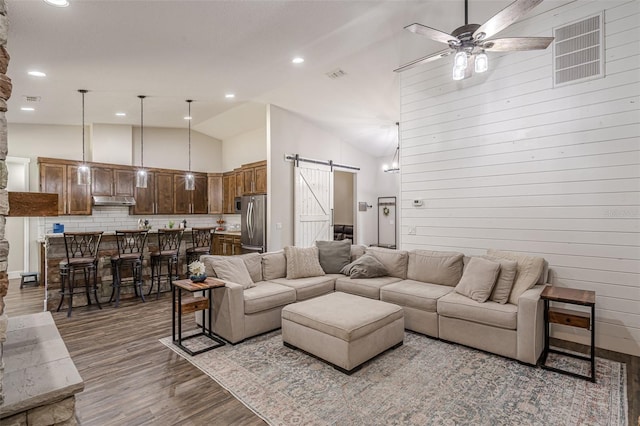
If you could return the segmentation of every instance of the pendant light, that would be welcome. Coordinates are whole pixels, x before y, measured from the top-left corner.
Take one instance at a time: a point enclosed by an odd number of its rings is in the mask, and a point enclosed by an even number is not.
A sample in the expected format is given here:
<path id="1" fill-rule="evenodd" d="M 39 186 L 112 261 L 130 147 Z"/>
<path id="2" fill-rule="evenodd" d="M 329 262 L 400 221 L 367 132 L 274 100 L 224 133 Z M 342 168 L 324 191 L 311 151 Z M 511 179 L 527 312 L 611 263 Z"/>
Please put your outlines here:
<path id="1" fill-rule="evenodd" d="M 90 182 L 90 170 L 85 161 L 85 95 L 88 91 L 84 89 L 78 90 L 82 97 L 82 164 L 78 167 L 77 172 L 77 183 L 80 185 L 88 185 Z"/>
<path id="2" fill-rule="evenodd" d="M 144 155 L 143 127 L 143 103 L 146 96 L 142 95 L 139 95 L 141 112 L 140 115 L 140 143 L 141 147 L 140 168 L 137 172 L 136 177 L 136 188 L 147 188 L 147 173 L 144 167 L 144 161 L 143 163 Z"/>
<path id="3" fill-rule="evenodd" d="M 399 126 L 399 122 L 396 122 L 397 130 L 397 145 L 392 161 L 391 166 L 384 164 L 383 167 L 383 171 L 387 173 L 398 173 L 400 169 L 399 168 L 399 163 L 398 165 L 399 157 L 400 134 Z"/>
<path id="4" fill-rule="evenodd" d="M 188 116 L 184 118 L 188 119 L 188 172 L 185 177 L 185 190 L 189 191 L 193 191 L 195 188 L 195 183 L 194 176 L 191 172 L 191 123 L 192 119 L 191 112 L 191 106 L 192 100 L 185 100 L 188 104 Z"/>

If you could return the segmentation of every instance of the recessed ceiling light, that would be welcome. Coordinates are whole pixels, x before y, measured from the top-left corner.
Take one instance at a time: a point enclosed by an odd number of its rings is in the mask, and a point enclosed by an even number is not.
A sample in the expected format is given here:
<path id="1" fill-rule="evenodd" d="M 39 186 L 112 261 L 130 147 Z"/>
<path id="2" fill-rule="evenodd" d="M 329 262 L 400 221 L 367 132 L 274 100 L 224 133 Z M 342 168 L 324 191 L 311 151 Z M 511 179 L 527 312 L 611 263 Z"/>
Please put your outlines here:
<path id="1" fill-rule="evenodd" d="M 69 6 L 69 4 L 68 0 L 43 0 L 48 4 L 57 7 L 65 7 Z"/>
<path id="2" fill-rule="evenodd" d="M 231 93 L 227 93 L 229 94 L 225 94 L 225 98 L 230 99 L 231 99 L 235 98 L 235 94 Z"/>
<path id="3" fill-rule="evenodd" d="M 40 71 L 34 70 L 32 71 L 28 71 L 28 75 L 36 77 L 46 77 L 46 73 Z"/>
<path id="4" fill-rule="evenodd" d="M 296 64 L 300 64 L 304 62 L 304 58 L 300 57 L 296 57 L 292 59 L 292 63 Z"/>
<path id="5" fill-rule="evenodd" d="M 127 116 L 126 115 L 126 113 L 122 112 L 116 112 L 115 115 L 121 117 Z"/>
<path id="6" fill-rule="evenodd" d="M 185 116 L 184 119 L 187 120 L 192 120 L 192 117 L 190 116 Z"/>
<path id="7" fill-rule="evenodd" d="M 31 107 L 21 107 L 21 110 L 24 111 L 35 111 L 35 108 Z"/>

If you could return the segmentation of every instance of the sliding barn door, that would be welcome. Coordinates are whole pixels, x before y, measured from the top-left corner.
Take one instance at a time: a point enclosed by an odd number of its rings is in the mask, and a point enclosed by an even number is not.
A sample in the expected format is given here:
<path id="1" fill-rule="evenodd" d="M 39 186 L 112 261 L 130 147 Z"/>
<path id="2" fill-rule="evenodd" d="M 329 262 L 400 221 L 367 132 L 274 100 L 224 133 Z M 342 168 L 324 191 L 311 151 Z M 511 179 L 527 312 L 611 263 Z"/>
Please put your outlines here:
<path id="1" fill-rule="evenodd" d="M 294 196 L 294 246 L 305 247 L 313 246 L 315 240 L 332 240 L 333 184 L 333 173 L 329 166 L 301 162 L 295 169 Z"/>

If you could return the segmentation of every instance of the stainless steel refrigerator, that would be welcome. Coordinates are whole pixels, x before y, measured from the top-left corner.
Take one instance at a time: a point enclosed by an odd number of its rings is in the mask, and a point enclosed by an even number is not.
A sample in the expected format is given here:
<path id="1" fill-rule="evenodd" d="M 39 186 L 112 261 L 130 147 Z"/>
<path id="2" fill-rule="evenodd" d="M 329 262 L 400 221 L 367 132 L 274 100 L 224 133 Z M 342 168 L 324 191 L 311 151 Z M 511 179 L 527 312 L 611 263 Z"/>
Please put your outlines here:
<path id="1" fill-rule="evenodd" d="M 261 253 L 266 251 L 266 195 L 252 195 L 248 196 L 243 196 L 241 202 L 241 233 L 242 253 L 249 253 L 254 252 Z"/>

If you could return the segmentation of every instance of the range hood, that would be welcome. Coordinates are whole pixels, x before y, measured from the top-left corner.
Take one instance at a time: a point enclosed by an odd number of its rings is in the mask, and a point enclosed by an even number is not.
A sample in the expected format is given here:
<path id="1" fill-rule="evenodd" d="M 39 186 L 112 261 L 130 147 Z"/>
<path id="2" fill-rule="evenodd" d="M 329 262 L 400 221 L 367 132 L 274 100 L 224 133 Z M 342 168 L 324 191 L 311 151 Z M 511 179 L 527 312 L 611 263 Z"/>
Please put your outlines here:
<path id="1" fill-rule="evenodd" d="M 93 196 L 93 206 L 135 206 L 136 204 L 135 199 L 130 196 Z"/>

